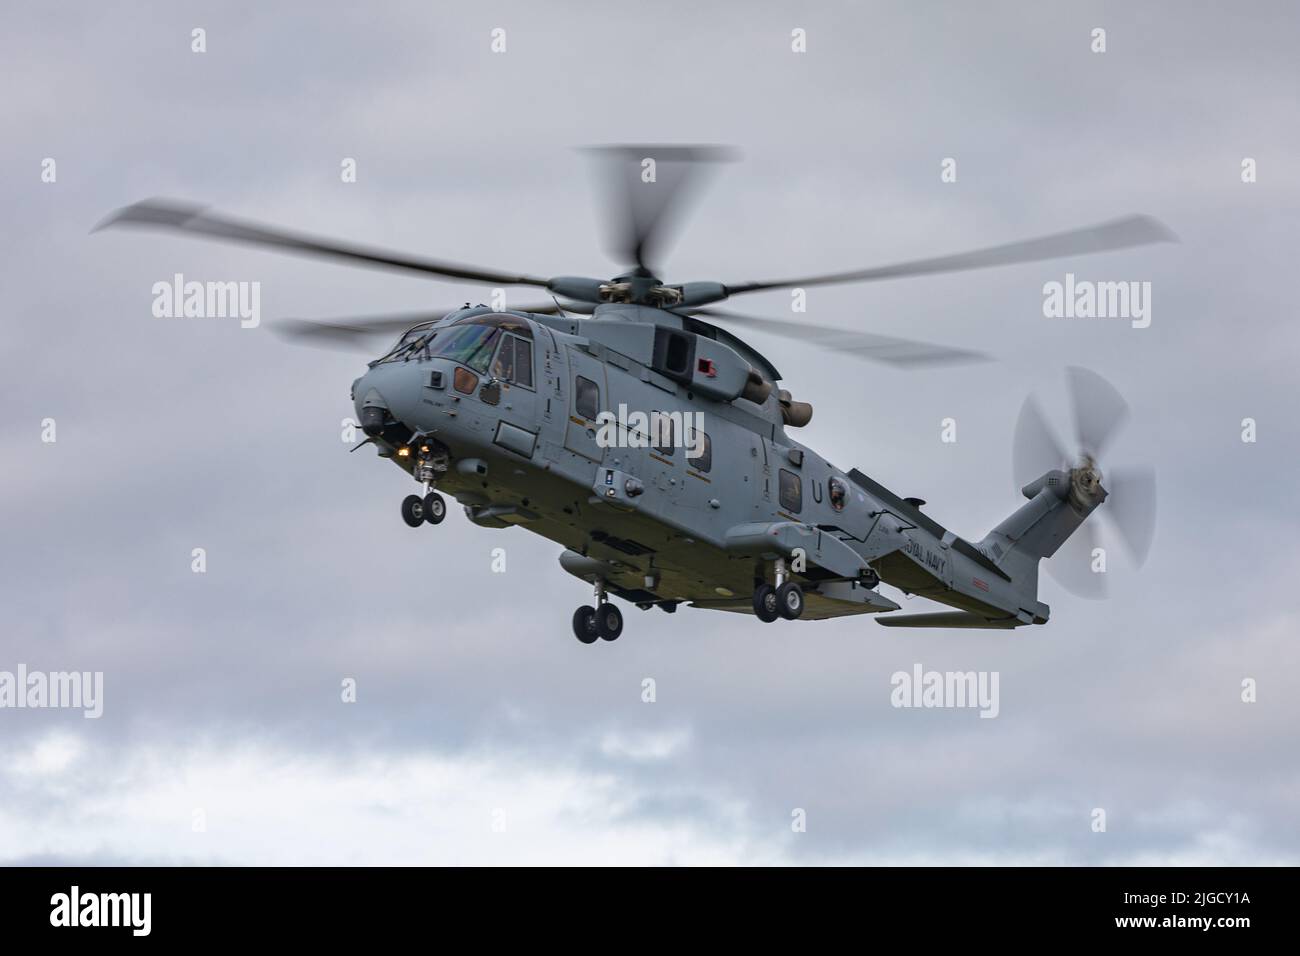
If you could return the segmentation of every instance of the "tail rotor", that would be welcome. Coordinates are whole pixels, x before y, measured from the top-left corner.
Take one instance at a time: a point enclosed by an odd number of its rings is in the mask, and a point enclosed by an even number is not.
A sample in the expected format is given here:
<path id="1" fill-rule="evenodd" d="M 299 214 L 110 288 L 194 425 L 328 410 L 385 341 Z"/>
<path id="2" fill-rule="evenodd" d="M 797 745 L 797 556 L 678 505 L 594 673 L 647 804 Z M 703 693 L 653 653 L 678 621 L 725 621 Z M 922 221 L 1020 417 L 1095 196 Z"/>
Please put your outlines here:
<path id="1" fill-rule="evenodd" d="M 1060 442 L 1035 397 L 1029 396 L 1022 407 L 1013 442 L 1013 471 L 1018 486 L 1026 486 L 1047 471 L 1058 469 L 1070 477 L 1069 501 L 1081 515 L 1105 502 L 1107 506 L 1101 510 L 1106 527 L 1100 530 L 1095 523 L 1086 522 L 1070 535 L 1046 564 L 1047 571 L 1067 590 L 1082 598 L 1097 599 L 1107 596 L 1108 540 L 1117 536 L 1137 568 L 1145 563 L 1155 531 L 1156 499 L 1154 470 L 1147 466 L 1102 469 L 1100 459 L 1129 416 L 1128 404 L 1116 389 L 1096 372 L 1074 366 L 1066 370 L 1076 450 L 1071 456 Z"/>

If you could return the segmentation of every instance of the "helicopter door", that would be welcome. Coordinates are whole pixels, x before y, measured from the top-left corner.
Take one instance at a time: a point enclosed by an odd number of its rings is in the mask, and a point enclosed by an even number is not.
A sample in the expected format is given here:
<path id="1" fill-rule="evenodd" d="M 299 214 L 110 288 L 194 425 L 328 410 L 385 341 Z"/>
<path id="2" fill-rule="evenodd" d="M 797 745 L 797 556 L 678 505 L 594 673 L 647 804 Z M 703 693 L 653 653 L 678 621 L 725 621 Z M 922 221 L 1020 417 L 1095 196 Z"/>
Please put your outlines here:
<path id="1" fill-rule="evenodd" d="M 485 386 L 482 398 L 486 404 L 495 405 L 500 420 L 494 440 L 498 444 L 529 458 L 535 450 L 537 436 L 535 359 L 533 339 L 512 333 L 503 334 L 490 370 L 495 386 Z"/>
<path id="2" fill-rule="evenodd" d="M 750 433 L 750 479 L 753 483 L 754 520 L 765 521 L 775 518 L 771 485 L 772 481 L 772 471 L 769 461 L 768 442 L 758 434 Z"/>
<path id="3" fill-rule="evenodd" d="M 568 385 L 570 396 L 565 438 L 565 448 L 599 464 L 604 458 L 604 449 L 597 444 L 597 414 L 607 408 L 608 396 L 604 364 L 586 353 L 570 347 L 567 351 L 569 374 Z"/>

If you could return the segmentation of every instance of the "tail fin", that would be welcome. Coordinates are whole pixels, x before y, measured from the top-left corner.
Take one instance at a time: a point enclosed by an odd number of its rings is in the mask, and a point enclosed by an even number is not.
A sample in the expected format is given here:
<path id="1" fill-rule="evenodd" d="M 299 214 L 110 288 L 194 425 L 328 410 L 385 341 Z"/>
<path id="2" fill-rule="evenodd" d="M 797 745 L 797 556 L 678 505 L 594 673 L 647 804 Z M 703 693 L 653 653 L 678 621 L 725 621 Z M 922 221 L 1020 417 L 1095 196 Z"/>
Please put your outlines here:
<path id="1" fill-rule="evenodd" d="M 1106 497 L 1106 492 L 1094 481 L 1089 483 L 1090 474 L 1053 470 L 1022 488 L 1022 493 L 1030 500 L 985 536 L 977 546 L 1015 580 L 1033 588 L 1036 594 L 1039 559 L 1051 557 Z"/>

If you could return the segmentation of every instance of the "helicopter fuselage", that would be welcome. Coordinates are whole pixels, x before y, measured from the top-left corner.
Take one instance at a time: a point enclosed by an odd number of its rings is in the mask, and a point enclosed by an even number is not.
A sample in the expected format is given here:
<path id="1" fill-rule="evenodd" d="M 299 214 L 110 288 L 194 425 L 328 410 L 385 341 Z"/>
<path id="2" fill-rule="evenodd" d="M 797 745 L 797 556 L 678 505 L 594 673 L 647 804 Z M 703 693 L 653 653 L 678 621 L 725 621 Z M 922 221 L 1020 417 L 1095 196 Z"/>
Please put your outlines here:
<path id="1" fill-rule="evenodd" d="M 804 620 L 899 610 L 899 605 L 875 590 L 880 581 L 951 606 L 994 627 L 1045 622 L 1049 609 L 988 557 L 861 472 L 843 472 L 786 433 L 782 392 L 754 387 L 754 380 L 777 376 L 768 361 L 744 345 L 702 335 L 708 326 L 665 328 L 662 310 L 649 310 L 657 321 L 643 321 L 637 305 L 603 306 L 592 319 L 466 309 L 407 337 L 352 386 L 356 412 L 379 454 L 461 503 L 472 523 L 491 528 L 522 527 L 563 545 L 561 564 L 569 572 L 637 605 L 675 610 L 678 604 L 752 613 L 755 588 L 772 579 L 798 581 L 805 597 Z M 629 426 L 629 408 L 643 420 L 671 423 L 653 435 Z M 703 433 L 682 434 L 680 421 L 701 424 Z"/>

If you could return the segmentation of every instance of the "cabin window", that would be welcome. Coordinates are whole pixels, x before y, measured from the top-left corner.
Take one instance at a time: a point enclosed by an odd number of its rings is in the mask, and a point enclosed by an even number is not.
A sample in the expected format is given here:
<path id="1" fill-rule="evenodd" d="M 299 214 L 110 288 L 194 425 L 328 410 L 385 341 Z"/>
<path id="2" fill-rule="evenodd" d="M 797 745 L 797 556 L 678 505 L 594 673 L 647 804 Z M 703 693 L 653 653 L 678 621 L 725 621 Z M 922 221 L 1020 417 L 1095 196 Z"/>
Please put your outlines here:
<path id="1" fill-rule="evenodd" d="M 829 478 L 829 501 L 831 506 L 837 513 L 844 509 L 848 496 L 847 491 L 847 487 L 843 481 L 836 477 Z"/>
<path id="2" fill-rule="evenodd" d="M 706 473 L 710 471 L 712 457 L 710 436 L 702 431 L 696 429 L 688 442 L 687 454 L 688 464 L 697 471 L 701 473 Z"/>
<path id="3" fill-rule="evenodd" d="M 654 450 L 665 457 L 673 457 L 676 442 L 675 427 L 672 417 L 667 414 L 660 412 L 652 412 L 652 440 Z"/>
<path id="4" fill-rule="evenodd" d="M 791 514 L 798 514 L 802 507 L 802 490 L 800 477 L 791 472 L 784 469 L 779 469 L 779 501 L 782 508 Z"/>
<path id="5" fill-rule="evenodd" d="M 596 420 L 600 403 L 599 388 L 596 383 L 582 376 L 577 376 L 575 382 L 575 410 L 578 416 L 591 421 Z"/>

